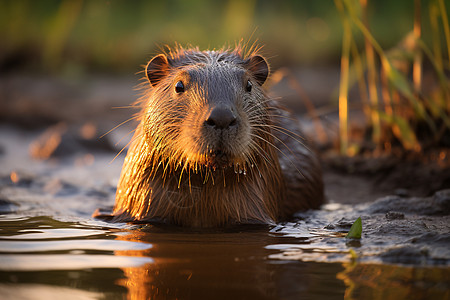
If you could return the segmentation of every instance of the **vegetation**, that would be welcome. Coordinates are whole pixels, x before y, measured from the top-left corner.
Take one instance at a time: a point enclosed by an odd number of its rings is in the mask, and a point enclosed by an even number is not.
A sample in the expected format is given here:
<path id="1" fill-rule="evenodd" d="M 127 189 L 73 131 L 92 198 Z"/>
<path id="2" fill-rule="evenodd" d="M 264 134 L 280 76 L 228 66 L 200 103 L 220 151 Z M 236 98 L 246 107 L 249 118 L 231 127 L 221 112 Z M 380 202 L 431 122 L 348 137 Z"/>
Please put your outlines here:
<path id="1" fill-rule="evenodd" d="M 443 0 L 428 1 L 429 27 L 422 24 L 423 6 L 421 0 L 414 0 L 414 13 L 411 17 L 411 31 L 394 47 L 385 51 L 377 41 L 369 26 L 367 0 L 335 0 L 336 7 L 340 13 L 344 30 L 341 63 L 341 80 L 339 100 L 340 132 L 340 149 L 342 154 L 354 154 L 355 148 L 349 147 L 348 128 L 348 90 L 354 81 L 358 82 L 363 109 L 371 126 L 371 141 L 378 150 L 390 150 L 397 141 L 405 151 L 418 151 L 431 146 L 448 146 L 448 137 L 450 133 L 450 81 L 446 75 L 450 70 L 450 31 L 446 6 Z M 423 27 L 431 30 L 431 41 L 426 41 L 422 35 Z M 362 35 L 365 41 L 363 49 L 358 48 L 357 35 Z M 446 46 L 448 54 L 442 54 L 443 42 Z"/>
<path id="2" fill-rule="evenodd" d="M 360 217 L 358 217 L 358 218 L 352 225 L 347 235 L 346 234 L 346 238 L 352 238 L 359 239 L 361 238 L 362 230 L 362 222 Z"/>

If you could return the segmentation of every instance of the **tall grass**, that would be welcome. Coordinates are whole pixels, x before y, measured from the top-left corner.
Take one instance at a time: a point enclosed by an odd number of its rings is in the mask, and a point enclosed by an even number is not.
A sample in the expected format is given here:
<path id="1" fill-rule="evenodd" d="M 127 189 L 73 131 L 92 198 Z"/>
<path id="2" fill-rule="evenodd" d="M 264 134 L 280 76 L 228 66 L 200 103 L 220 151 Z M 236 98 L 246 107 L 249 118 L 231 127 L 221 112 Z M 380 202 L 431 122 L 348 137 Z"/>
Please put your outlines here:
<path id="1" fill-rule="evenodd" d="M 349 20 L 344 16 L 344 7 L 342 1 L 336 0 L 335 2 L 338 9 L 342 16 L 343 28 L 344 28 L 343 35 L 342 49 L 341 66 L 341 74 L 339 96 L 339 125 L 340 145 L 340 149 L 341 153 L 346 153 L 348 148 L 348 97 L 349 75 L 349 69 L 350 51 L 352 40 L 352 36 L 350 24 Z"/>
<path id="2" fill-rule="evenodd" d="M 422 36 L 422 0 L 414 0 L 414 15 L 411 21 L 411 30 L 397 46 L 388 50 L 382 48 L 370 29 L 368 15 L 368 0 L 335 0 L 335 4 L 341 16 L 343 27 L 343 46 L 341 64 L 341 79 L 339 105 L 341 154 L 349 154 L 347 99 L 349 87 L 349 76 L 356 76 L 358 79 L 363 108 L 372 130 L 371 141 L 375 150 L 389 150 L 397 142 L 405 151 L 419 151 L 424 148 L 439 145 L 440 139 L 450 132 L 450 82 L 446 75 L 450 68 L 450 30 L 446 10 L 446 5 L 443 0 L 433 0 L 427 3 L 429 5 L 432 51 Z M 432 83 L 423 87 L 424 61 L 433 67 L 426 70 Z M 444 34 L 448 56 L 442 54 L 441 30 Z M 357 35 L 362 35 L 365 41 L 363 49 L 358 48 Z M 348 74 L 349 69 L 356 74 Z"/>

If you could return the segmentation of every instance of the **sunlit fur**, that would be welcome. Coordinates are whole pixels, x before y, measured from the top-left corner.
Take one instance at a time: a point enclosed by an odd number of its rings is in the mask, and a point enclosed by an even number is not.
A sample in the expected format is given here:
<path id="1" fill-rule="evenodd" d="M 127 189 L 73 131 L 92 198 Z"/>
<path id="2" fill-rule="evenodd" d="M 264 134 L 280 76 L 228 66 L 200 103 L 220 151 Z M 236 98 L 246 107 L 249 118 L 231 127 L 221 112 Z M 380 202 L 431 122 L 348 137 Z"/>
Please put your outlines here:
<path id="1" fill-rule="evenodd" d="M 165 53 L 169 63 L 169 71 L 151 75 L 159 81 L 153 87 L 148 84 L 144 87 L 146 91 L 140 101 L 142 109 L 139 115 L 139 122 L 126 157 L 117 191 L 114 212 L 116 221 L 158 221 L 190 227 L 206 227 L 223 226 L 236 223 L 273 223 L 281 217 L 301 209 L 317 207 L 323 200 L 323 190 L 320 167 L 316 157 L 300 140 L 297 125 L 283 123 L 294 122 L 282 117 L 285 113 L 274 106 L 274 101 L 268 100 L 258 81 L 261 76 L 257 74 L 258 68 L 248 63 L 256 54 L 254 50 L 244 55 L 241 47 L 231 50 L 207 51 L 178 48 Z M 207 116 L 216 105 L 227 105 L 236 115 L 239 126 L 223 130 L 217 130 L 204 125 Z M 185 93 L 176 94 L 174 86 L 180 80 L 185 84 Z M 253 83 L 251 93 L 245 90 L 247 79 Z M 220 159 L 213 154 L 218 149 L 224 156 Z"/>

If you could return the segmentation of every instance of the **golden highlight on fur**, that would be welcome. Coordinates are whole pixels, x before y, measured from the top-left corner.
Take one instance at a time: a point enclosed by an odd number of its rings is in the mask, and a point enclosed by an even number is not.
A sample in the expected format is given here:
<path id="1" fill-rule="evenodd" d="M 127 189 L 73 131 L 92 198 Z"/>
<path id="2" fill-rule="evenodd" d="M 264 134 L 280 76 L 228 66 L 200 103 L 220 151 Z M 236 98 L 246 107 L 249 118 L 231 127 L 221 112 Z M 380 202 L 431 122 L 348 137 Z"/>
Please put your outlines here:
<path id="1" fill-rule="evenodd" d="M 116 194 L 116 202 L 113 213 L 115 221 L 162 222 L 191 227 L 212 227 L 246 223 L 273 223 L 301 209 L 316 208 L 323 202 L 323 188 L 320 165 L 316 156 L 305 144 L 300 135 L 299 128 L 286 111 L 279 108 L 274 100 L 268 98 L 261 87 L 270 72 L 265 59 L 257 53 L 257 48 L 246 52 L 239 45 L 235 49 L 223 49 L 215 51 L 201 51 L 196 48 L 186 49 L 179 47 L 156 56 L 146 66 L 146 83 L 143 87 L 145 91 L 139 102 L 141 109 L 138 118 L 139 123 L 126 156 Z"/>

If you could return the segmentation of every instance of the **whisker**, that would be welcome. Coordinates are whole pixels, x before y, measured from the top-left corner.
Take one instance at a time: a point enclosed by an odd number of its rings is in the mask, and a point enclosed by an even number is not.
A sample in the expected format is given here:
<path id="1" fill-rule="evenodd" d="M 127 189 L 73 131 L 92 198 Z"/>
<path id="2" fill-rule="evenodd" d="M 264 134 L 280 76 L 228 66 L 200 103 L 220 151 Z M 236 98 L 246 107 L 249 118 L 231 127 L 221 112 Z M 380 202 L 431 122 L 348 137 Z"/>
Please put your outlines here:
<path id="1" fill-rule="evenodd" d="M 115 143 L 115 147 L 116 146 L 120 143 L 123 141 L 121 140 L 123 140 L 132 133 L 133 133 L 138 129 L 136 128 L 130 131 L 125 135 L 118 141 Z"/>
<path id="2" fill-rule="evenodd" d="M 307 149 L 308 151 L 313 152 L 304 142 L 297 139 L 296 136 L 300 137 L 303 141 L 304 140 L 306 139 L 289 130 L 285 128 L 277 126 L 271 127 L 274 125 L 258 125 L 261 127 L 268 127 L 289 137 Z M 269 133 L 272 134 L 274 137 L 277 136 L 271 133 Z M 277 139 L 281 141 L 282 140 L 277 137 Z"/>
<path id="3" fill-rule="evenodd" d="M 112 109 L 127 109 L 136 108 L 140 108 L 140 106 L 132 104 L 130 105 L 120 106 L 116 106 L 110 108 Z"/>
<path id="4" fill-rule="evenodd" d="M 113 163 L 118 156 L 133 142 L 137 139 L 143 136 L 143 134 L 141 134 L 139 135 L 132 138 L 134 139 L 132 139 L 123 147 L 122 148 L 117 154 L 110 162 L 109 164 Z"/>
<path id="5" fill-rule="evenodd" d="M 264 160 L 263 162 L 265 166 L 275 167 L 273 162 L 268 160 L 268 159 L 265 154 L 266 154 L 263 148 L 256 143 L 250 145 L 251 149 L 261 156 Z M 253 160 L 256 167 L 259 173 L 259 174 L 263 174 L 259 168 L 258 164 L 256 163 L 256 159 L 252 154 L 251 159 L 252 160 Z M 264 153 L 262 153 L 263 151 Z"/>
<path id="6" fill-rule="evenodd" d="M 266 112 L 266 116 L 271 118 L 274 119 L 278 118 L 282 118 L 286 120 L 297 122 L 299 121 L 298 119 L 294 117 L 281 114 L 269 113 L 271 112 L 267 113 Z M 257 117 L 261 118 L 261 117 L 257 115 L 254 117 L 253 118 L 257 118 Z M 251 116 L 249 119 L 250 121 L 252 118 Z M 276 110 L 273 111 L 276 112 Z"/>
<path id="7" fill-rule="evenodd" d="M 102 138 L 113 131 L 114 130 L 123 125 L 129 122 L 138 118 L 139 118 L 139 115 L 132 117 L 128 119 L 127 120 L 122 122 L 111 129 L 107 132 L 100 136 L 99 138 Z"/>
<path id="8" fill-rule="evenodd" d="M 257 151 L 258 154 L 263 158 L 266 163 L 272 165 L 270 166 L 274 167 L 273 162 L 270 161 L 267 157 L 268 155 L 266 156 L 267 153 L 266 152 L 258 143 L 252 143 L 248 146 L 252 147 L 252 150 Z M 261 138 L 264 142 L 266 140 L 262 138 Z"/>
<path id="9" fill-rule="evenodd" d="M 287 158 L 294 168 L 304 177 L 304 174 L 299 170 L 298 169 L 292 160 L 282 151 L 272 143 L 267 141 L 266 142 L 278 151 L 286 158 Z M 276 136 L 269 132 L 265 132 L 265 131 L 261 129 L 261 131 L 266 133 L 270 135 L 274 138 L 278 140 L 292 155 L 296 156 L 288 146 Z M 254 134 L 253 136 L 260 138 L 258 135 Z"/>

